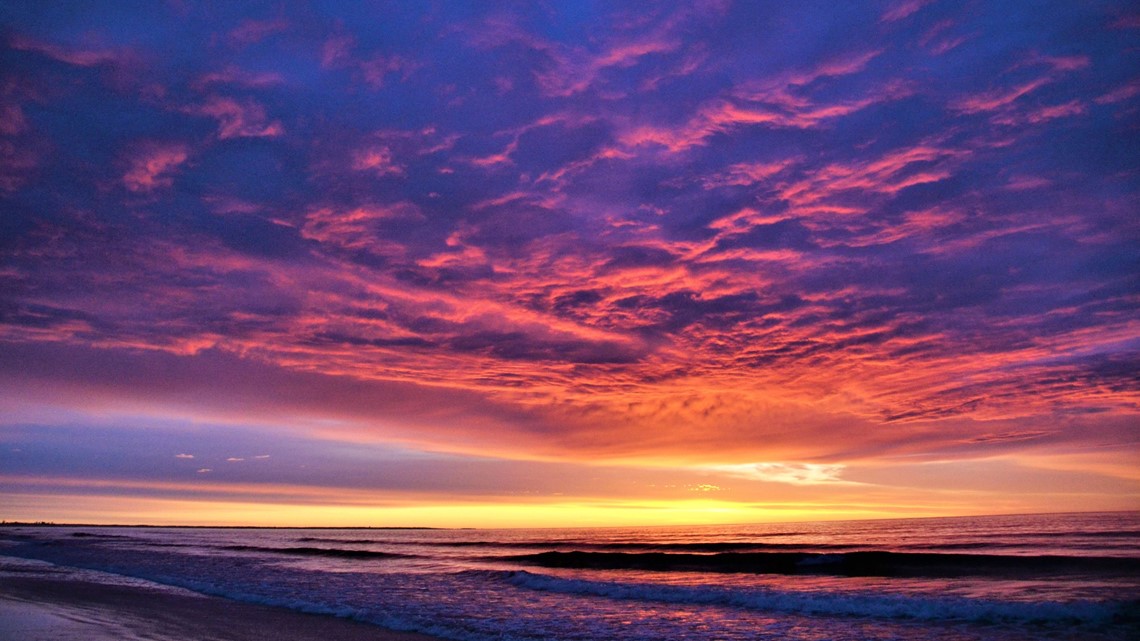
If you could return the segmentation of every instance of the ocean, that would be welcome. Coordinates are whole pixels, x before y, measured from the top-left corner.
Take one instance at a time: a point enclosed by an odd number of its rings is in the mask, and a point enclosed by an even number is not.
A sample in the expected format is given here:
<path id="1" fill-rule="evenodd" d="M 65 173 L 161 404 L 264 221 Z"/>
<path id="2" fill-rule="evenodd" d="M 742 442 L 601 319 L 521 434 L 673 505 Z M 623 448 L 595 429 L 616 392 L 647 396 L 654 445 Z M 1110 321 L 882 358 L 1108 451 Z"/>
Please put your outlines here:
<path id="1" fill-rule="evenodd" d="M 941 641 L 1042 639 L 1125 641 L 1140 637 L 1140 512 L 1126 512 L 713 526 L 564 529 L 302 529 L 21 526 L 0 527 L 0 555 L 92 571 L 84 576 L 126 577 L 243 601 L 355 619 L 398 630 L 421 632 L 456 641 L 570 640 L 723 640 L 840 641 L 874 639 Z"/>

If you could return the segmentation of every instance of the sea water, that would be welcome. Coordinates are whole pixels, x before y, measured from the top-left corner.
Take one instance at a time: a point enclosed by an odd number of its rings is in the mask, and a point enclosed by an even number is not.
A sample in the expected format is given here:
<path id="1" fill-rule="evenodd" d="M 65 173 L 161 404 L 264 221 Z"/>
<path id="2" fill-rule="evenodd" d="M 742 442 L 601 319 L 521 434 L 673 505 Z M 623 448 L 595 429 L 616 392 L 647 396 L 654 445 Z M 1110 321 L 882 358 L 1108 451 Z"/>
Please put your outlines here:
<path id="1" fill-rule="evenodd" d="M 1124 641 L 1140 637 L 1140 512 L 1129 512 L 690 527 L 490 530 L 33 527 L 0 527 L 0 555 L 104 572 L 228 598 L 341 617 L 462 641 L 505 640 L 856 640 L 873 639 L 954 641 L 1035 639 Z"/>

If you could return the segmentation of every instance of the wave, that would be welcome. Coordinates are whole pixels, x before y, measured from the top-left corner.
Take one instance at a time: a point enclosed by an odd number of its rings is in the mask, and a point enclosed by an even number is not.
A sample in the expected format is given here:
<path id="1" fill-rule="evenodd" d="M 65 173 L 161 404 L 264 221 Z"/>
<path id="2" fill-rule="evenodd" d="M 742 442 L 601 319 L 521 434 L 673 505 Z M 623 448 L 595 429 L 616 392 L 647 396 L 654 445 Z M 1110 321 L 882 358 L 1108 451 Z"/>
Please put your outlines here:
<path id="1" fill-rule="evenodd" d="M 471 571 L 520 588 L 546 592 L 687 605 L 715 605 L 789 614 L 830 615 L 923 620 L 947 620 L 997 623 L 1113 624 L 1140 621 L 1140 601 L 1105 602 L 1082 601 L 1070 602 L 1015 602 L 959 597 L 945 597 L 872 593 L 844 593 L 813 591 L 790 591 L 765 588 L 742 589 L 713 586 L 685 586 L 572 579 L 520 571 Z"/>
<path id="2" fill-rule="evenodd" d="M 242 545 L 219 546 L 219 549 L 234 551 L 246 551 L 272 553 L 297 556 L 313 556 L 358 559 L 413 558 L 415 555 L 382 552 L 367 550 L 308 547 L 288 547 L 284 548 Z"/>
<path id="3" fill-rule="evenodd" d="M 372 545 L 456 548 L 481 548 L 561 550 L 662 551 L 718 552 L 737 551 L 782 550 L 849 550 L 866 549 L 866 545 L 814 543 L 810 544 L 749 542 L 745 541 L 684 543 L 624 542 L 597 542 L 576 540 L 556 541 L 546 540 L 524 541 L 499 541 L 487 540 L 465 541 L 415 541 L 380 539 L 344 539 L 317 537 L 300 537 L 296 542 L 356 545 L 365 544 Z"/>
<path id="4" fill-rule="evenodd" d="M 343 539 L 319 537 L 301 537 L 295 540 L 301 542 L 331 543 L 336 544 L 380 544 L 391 543 L 386 541 L 381 541 L 369 539 Z"/>
<path id="5" fill-rule="evenodd" d="M 986 576 L 1050 576 L 1088 573 L 1115 576 L 1135 576 L 1140 574 L 1140 558 L 1055 556 L 1024 556 L 977 554 L 954 554 L 866 551 L 831 554 L 804 552 L 735 552 L 708 554 L 647 552 L 632 553 L 571 551 L 567 552 L 549 551 L 540 553 L 498 558 L 524 564 L 555 568 L 783 574 L 822 574 L 844 576 L 954 577 L 975 575 Z"/>
<path id="6" fill-rule="evenodd" d="M 1064 532 L 1052 531 L 1043 531 L 1035 532 L 1021 531 L 1013 533 L 1012 536 L 1019 539 L 1040 538 L 1071 538 L 1075 539 L 1088 538 L 1140 538 L 1140 530 L 1094 530 L 1090 531 L 1068 531 Z M 981 533 L 973 536 L 980 539 L 1001 538 L 1011 538 L 1011 533 L 997 532 L 995 533 Z"/>

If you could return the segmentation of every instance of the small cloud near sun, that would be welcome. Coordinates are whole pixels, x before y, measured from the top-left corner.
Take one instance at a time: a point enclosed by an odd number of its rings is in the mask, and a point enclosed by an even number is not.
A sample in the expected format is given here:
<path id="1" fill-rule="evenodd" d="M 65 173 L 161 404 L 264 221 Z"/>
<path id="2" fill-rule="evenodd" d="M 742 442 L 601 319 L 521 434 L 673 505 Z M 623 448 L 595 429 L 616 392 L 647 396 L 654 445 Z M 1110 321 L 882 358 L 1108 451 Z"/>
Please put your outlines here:
<path id="1" fill-rule="evenodd" d="M 765 462 L 761 463 L 709 466 L 709 470 L 715 470 L 731 476 L 752 480 L 793 484 L 794 485 L 843 484 L 852 482 L 841 479 L 840 475 L 845 469 L 845 465 L 829 464 L 795 463 L 782 463 Z"/>

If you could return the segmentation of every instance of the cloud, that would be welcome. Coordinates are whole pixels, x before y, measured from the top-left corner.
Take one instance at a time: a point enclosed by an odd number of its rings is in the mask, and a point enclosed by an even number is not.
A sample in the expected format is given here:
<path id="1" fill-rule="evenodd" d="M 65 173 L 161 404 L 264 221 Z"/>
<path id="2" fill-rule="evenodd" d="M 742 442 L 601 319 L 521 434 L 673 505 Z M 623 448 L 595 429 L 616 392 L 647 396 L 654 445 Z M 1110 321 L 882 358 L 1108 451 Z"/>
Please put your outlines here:
<path id="1" fill-rule="evenodd" d="M 706 144 L 714 135 L 730 135 L 737 129 L 757 126 L 781 128 L 814 129 L 832 120 L 853 114 L 883 102 L 901 99 L 910 93 L 904 86 L 890 82 L 842 97 L 825 96 L 813 88 L 831 79 L 858 74 L 864 71 L 870 62 L 882 54 L 878 49 L 844 56 L 806 70 L 787 72 L 772 78 L 742 83 L 733 89 L 731 98 L 721 98 L 707 101 L 682 125 L 636 125 L 628 128 L 622 135 L 623 144 L 633 147 L 650 144 L 661 145 L 675 153 Z"/>
<path id="2" fill-rule="evenodd" d="M 401 175 L 405 174 L 405 169 L 399 165 L 394 163 L 392 153 L 387 147 L 372 147 L 356 152 L 353 157 L 352 168 L 358 171 L 369 171 L 379 176 L 392 175 Z"/>
<path id="3" fill-rule="evenodd" d="M 90 67 L 121 61 L 124 53 L 100 48 L 70 47 L 50 42 L 40 41 L 22 34 L 16 33 L 9 38 L 8 45 L 13 49 L 39 53 L 64 63 L 82 67 Z"/>
<path id="4" fill-rule="evenodd" d="M 189 454 L 182 453 L 175 455 L 175 458 L 184 459 L 191 459 L 195 458 L 193 454 Z"/>
<path id="5" fill-rule="evenodd" d="M 844 465 L 801 463 L 768 463 L 711 466 L 707 469 L 736 477 L 752 480 L 800 485 L 840 484 L 851 483 L 840 478 L 844 470 Z"/>
<path id="6" fill-rule="evenodd" d="M 172 173 L 187 160 L 189 153 L 187 146 L 180 144 L 153 144 L 144 144 L 134 153 L 130 163 L 130 168 L 123 176 L 122 180 L 125 187 L 131 192 L 148 192 L 157 189 L 170 187 L 173 183 Z"/>
<path id="7" fill-rule="evenodd" d="M 284 76 L 280 73 L 270 71 L 258 72 L 244 70 L 236 66 L 230 65 L 218 71 L 212 71 L 201 76 L 195 83 L 195 88 L 200 91 L 205 91 L 215 85 L 227 85 L 251 89 L 266 89 L 281 85 L 286 81 Z"/>
<path id="8" fill-rule="evenodd" d="M 284 134 L 284 129 L 279 121 L 270 121 L 263 106 L 250 99 L 242 100 L 220 96 L 211 96 L 204 103 L 186 108 L 187 113 L 215 118 L 218 122 L 218 137 L 223 140 L 232 138 L 255 137 L 275 137 Z"/>
<path id="9" fill-rule="evenodd" d="M 423 216 L 418 206 L 407 201 L 385 205 L 366 205 L 347 210 L 321 208 L 307 213 L 301 232 L 302 236 L 336 248 L 352 250 L 365 250 L 382 255 L 398 255 L 404 253 L 404 245 L 386 239 L 382 229 L 386 223 L 411 222 L 422 220 Z"/>
<path id="10" fill-rule="evenodd" d="M 1049 78 L 1041 77 L 1013 87 L 1004 87 L 981 94 L 961 99 L 952 105 L 955 109 L 967 113 L 989 112 L 1004 108 L 1020 98 L 1042 87 L 1050 82 Z"/>
<path id="11" fill-rule="evenodd" d="M 13 104 L 5 104 L 0 107 L 0 135 L 11 136 L 17 135 L 25 131 L 27 127 L 27 123 L 22 110 L 19 105 Z"/>
<path id="12" fill-rule="evenodd" d="M 279 18 L 266 20 L 252 19 L 244 20 L 226 34 L 233 45 L 243 46 L 260 42 L 266 38 L 285 31 L 290 27 L 290 23 L 285 20 Z"/>
<path id="13" fill-rule="evenodd" d="M 914 14 L 927 5 L 931 4 L 931 0 L 903 0 L 894 3 L 890 9 L 882 15 L 882 20 L 886 22 L 892 22 L 904 19 Z"/>

